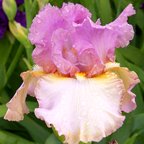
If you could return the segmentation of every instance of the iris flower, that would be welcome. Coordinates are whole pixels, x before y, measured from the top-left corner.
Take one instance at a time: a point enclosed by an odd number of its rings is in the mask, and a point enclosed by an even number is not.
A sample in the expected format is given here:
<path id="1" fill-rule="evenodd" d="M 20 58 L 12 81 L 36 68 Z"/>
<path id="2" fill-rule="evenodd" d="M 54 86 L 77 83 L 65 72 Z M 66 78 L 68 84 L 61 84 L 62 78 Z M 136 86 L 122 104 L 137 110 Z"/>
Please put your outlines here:
<path id="1" fill-rule="evenodd" d="M 5 119 L 15 121 L 23 120 L 24 114 L 29 112 L 28 108 L 25 101 L 27 94 L 35 97 L 39 105 L 34 112 L 36 117 L 44 121 L 48 127 L 54 127 L 60 136 L 64 135 L 65 138 L 64 143 L 73 144 L 77 144 L 81 141 L 86 143 L 87 142 L 94 141 L 98 142 L 107 136 L 111 134 L 121 127 L 126 117 L 121 112 L 130 112 L 136 108 L 135 95 L 131 90 L 139 81 L 137 74 L 124 67 L 120 67 L 119 63 L 115 63 L 115 55 L 114 53 L 116 48 L 126 47 L 133 38 L 134 34 L 133 27 L 127 23 L 128 17 L 136 13 L 131 3 L 129 4 L 116 20 L 104 26 L 101 25 L 100 20 L 93 22 L 91 19 L 91 13 L 80 4 L 75 4 L 69 3 L 67 4 L 63 4 L 62 8 L 55 7 L 48 4 L 34 19 L 30 29 L 29 39 L 36 47 L 33 52 L 33 59 L 36 65 L 33 70 L 21 73 L 21 76 L 23 80 L 23 83 L 9 103 L 7 104 L 8 110 L 5 116 Z"/>

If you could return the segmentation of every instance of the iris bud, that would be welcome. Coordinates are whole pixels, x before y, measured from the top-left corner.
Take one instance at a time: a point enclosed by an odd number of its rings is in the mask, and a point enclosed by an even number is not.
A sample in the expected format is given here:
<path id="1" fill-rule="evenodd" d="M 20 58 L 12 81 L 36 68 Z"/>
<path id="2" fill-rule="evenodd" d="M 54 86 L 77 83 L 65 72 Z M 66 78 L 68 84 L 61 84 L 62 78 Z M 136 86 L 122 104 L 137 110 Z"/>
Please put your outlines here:
<path id="1" fill-rule="evenodd" d="M 31 46 L 30 41 L 29 41 L 27 36 L 28 34 L 28 30 L 15 21 L 13 22 L 9 22 L 9 26 L 11 33 L 15 36 L 17 40 L 25 46 L 25 48 L 30 48 Z"/>
<path id="2" fill-rule="evenodd" d="M 9 20 L 10 21 L 14 20 L 17 10 L 17 6 L 15 0 L 3 0 L 2 4 L 4 12 L 5 12 Z"/>

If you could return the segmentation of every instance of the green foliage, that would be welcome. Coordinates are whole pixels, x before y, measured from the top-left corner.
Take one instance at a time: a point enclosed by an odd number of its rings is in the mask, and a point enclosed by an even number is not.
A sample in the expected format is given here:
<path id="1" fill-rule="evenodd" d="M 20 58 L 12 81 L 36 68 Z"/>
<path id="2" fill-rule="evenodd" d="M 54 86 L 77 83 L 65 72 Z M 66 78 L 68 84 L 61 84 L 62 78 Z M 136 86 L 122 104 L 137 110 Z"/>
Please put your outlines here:
<path id="1" fill-rule="evenodd" d="M 61 143 L 54 134 L 51 129 L 47 128 L 44 123 L 36 119 L 33 113 L 36 106 L 37 108 L 37 103 L 32 99 L 28 99 L 28 105 L 30 109 L 30 115 L 26 116 L 24 120 L 18 123 L 10 122 L 3 120 L 3 117 L 6 111 L 6 104 L 13 95 L 22 82 L 20 76 L 19 78 L 20 73 L 28 69 L 31 69 L 32 65 L 31 54 L 33 47 L 30 43 L 27 37 L 28 32 L 33 18 L 44 5 L 49 2 L 53 5 L 61 6 L 63 2 L 69 2 L 80 3 L 89 9 L 92 14 L 92 18 L 95 22 L 97 18 L 101 18 L 102 24 L 106 24 L 115 19 L 125 6 L 132 2 L 137 12 L 129 21 L 134 27 L 135 31 L 135 36 L 132 42 L 127 48 L 121 49 L 116 49 L 116 59 L 122 66 L 127 67 L 131 70 L 135 71 L 138 75 L 140 79 L 141 83 L 133 90 L 136 95 L 137 109 L 133 112 L 129 114 L 126 114 L 127 118 L 123 126 L 116 132 L 110 136 L 104 139 L 97 144 L 106 144 L 112 140 L 117 140 L 119 144 L 143 144 L 144 142 L 144 81 L 144 9 L 140 9 L 141 3 L 144 1 L 140 0 L 76 0 L 26 0 L 22 8 L 26 13 L 27 24 L 27 28 L 22 27 L 12 20 L 16 12 L 14 4 L 13 10 L 7 7 L 6 3 L 4 7 L 10 21 L 9 24 L 9 30 L 4 37 L 5 38 L 0 39 L 0 144 L 59 144 Z"/>

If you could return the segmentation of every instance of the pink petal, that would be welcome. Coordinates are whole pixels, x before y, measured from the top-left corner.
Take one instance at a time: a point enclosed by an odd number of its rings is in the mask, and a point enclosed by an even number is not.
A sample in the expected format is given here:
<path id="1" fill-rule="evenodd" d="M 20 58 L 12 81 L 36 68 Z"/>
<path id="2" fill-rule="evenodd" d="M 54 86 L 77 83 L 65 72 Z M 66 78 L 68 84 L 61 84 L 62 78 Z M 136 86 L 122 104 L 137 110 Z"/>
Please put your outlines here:
<path id="1" fill-rule="evenodd" d="M 53 74 L 46 75 L 39 79 L 38 83 L 35 89 L 35 95 L 39 103 L 39 107 L 35 111 L 36 116 L 42 120 L 46 121 L 47 126 L 51 127 L 52 124 L 60 135 L 65 135 L 65 143 L 73 144 L 77 144 L 81 141 L 85 142 L 94 141 L 98 142 L 104 137 L 108 136 L 119 128 L 123 123 L 124 117 L 121 113 L 121 100 L 124 94 L 124 86 L 122 80 L 118 78 L 116 74 L 112 72 L 108 72 L 102 75 L 92 78 L 87 78 L 81 74 L 77 74 L 75 78 L 69 78 L 63 77 Z"/>
<path id="2" fill-rule="evenodd" d="M 91 13 L 86 8 L 79 4 L 67 3 L 69 4 L 64 3 L 61 9 L 62 14 L 64 18 L 65 19 L 69 22 L 74 23 L 72 22 L 79 24 L 83 22 L 85 18 L 86 19 L 87 17 L 91 17 Z"/>
<path id="3" fill-rule="evenodd" d="M 102 64 L 99 57 L 98 56 L 95 50 L 96 49 L 90 48 L 86 48 L 88 49 L 84 49 L 80 51 L 78 58 L 79 63 L 79 67 L 81 71 L 81 72 L 85 72 L 88 76 L 89 77 L 93 76 L 94 75 L 102 73 L 104 69 L 104 65 L 102 65 Z"/>
<path id="4" fill-rule="evenodd" d="M 58 28 L 64 27 L 65 26 L 65 22 L 63 18 L 62 17 L 60 10 L 58 7 L 51 6 L 49 3 L 44 9 L 39 12 L 39 13 L 34 19 L 30 29 L 29 38 L 30 39 L 32 43 L 37 45 L 38 44 L 48 48 L 52 47 L 51 46 L 51 38 L 53 31 L 54 31 Z"/>
<path id="5" fill-rule="evenodd" d="M 85 49 L 84 48 L 89 45 L 88 44 L 92 46 L 88 48 L 93 48 L 97 55 L 94 57 L 99 59 L 98 63 L 101 63 L 102 65 L 107 62 L 112 61 L 114 61 L 114 57 L 115 45 L 117 37 L 117 34 L 115 32 L 108 28 L 100 26 L 101 25 L 95 25 L 90 19 L 86 19 L 81 25 L 76 26 L 76 30 L 75 39 L 76 47 L 81 47 L 81 49 Z"/>
<path id="6" fill-rule="evenodd" d="M 83 20 L 91 15 L 87 9 L 82 6 L 78 4 L 75 5 L 71 3 L 67 4 L 64 4 L 62 8 L 60 9 L 57 7 L 53 7 L 50 5 L 48 5 L 41 11 L 39 13 L 34 19 L 32 24 L 30 30 L 29 38 L 32 43 L 36 45 L 36 47 L 33 53 L 33 59 L 36 64 L 42 67 L 48 73 L 53 72 L 57 69 L 54 68 L 56 68 L 52 60 L 52 45 L 51 40 L 53 33 L 58 29 L 62 29 L 60 28 L 66 29 L 68 30 L 73 29 L 73 22 L 75 23 L 79 23 L 83 22 Z M 76 68 L 72 69 L 68 67 L 66 68 L 64 65 L 63 72 L 65 75 L 65 70 L 72 71 L 77 71 L 77 69 Z M 72 55 L 71 58 L 72 60 Z"/>
<path id="7" fill-rule="evenodd" d="M 129 41 L 133 39 L 134 35 L 134 31 L 132 25 L 128 24 L 128 17 L 134 15 L 135 13 L 135 11 L 132 5 L 133 4 L 129 4 L 123 11 L 117 19 L 113 22 L 112 22 L 109 24 L 104 27 L 106 27 L 110 28 L 117 33 L 118 37 L 117 40 L 116 47 L 126 47 L 129 43 Z"/>
<path id="8" fill-rule="evenodd" d="M 43 49 L 43 47 L 41 46 L 37 46 L 34 50 L 32 54 L 33 59 L 36 64 L 44 68 L 43 69 L 43 70 L 48 73 L 53 72 L 57 71 L 56 70 L 56 67 L 51 59 L 51 50 L 49 49 Z"/>
<path id="9" fill-rule="evenodd" d="M 105 26 L 100 26 L 100 19 L 94 24 L 90 19 L 91 15 L 87 9 L 80 5 L 76 4 L 69 3 L 63 5 L 60 9 L 57 7 L 52 7 L 51 5 L 47 5 L 35 18 L 31 27 L 29 37 L 32 43 L 36 45 L 36 49 L 34 50 L 33 55 L 34 62 L 38 65 L 42 67 L 45 72 L 50 73 L 57 71 L 61 73 L 61 74 L 73 76 L 78 71 L 84 72 L 90 77 L 102 73 L 104 69 L 104 64 L 111 61 L 112 63 L 115 59 L 114 54 L 115 48 L 122 47 L 126 46 L 133 37 L 133 30 L 132 26 L 127 23 L 128 16 L 132 16 L 135 12 L 131 4 L 127 7 L 115 21 Z M 86 56 L 84 55 L 88 55 L 86 59 L 82 59 Z M 89 55 L 87 51 L 91 51 Z M 53 19 L 50 17 L 53 16 Z"/>
<path id="10" fill-rule="evenodd" d="M 39 13 L 34 19 L 30 29 L 29 39 L 30 39 L 32 43 L 36 45 L 36 47 L 33 52 L 33 59 L 36 64 L 43 67 L 44 70 L 49 73 L 49 72 L 53 72 L 55 71 L 55 67 L 52 61 L 51 60 L 51 50 L 52 52 L 51 39 L 52 35 L 55 30 L 62 27 L 65 27 L 65 21 L 61 15 L 60 9 L 56 8 L 58 7 L 53 7 L 49 4 L 41 11 Z M 53 18 L 50 17 L 53 16 Z"/>
<path id="11" fill-rule="evenodd" d="M 135 98 L 135 94 L 131 92 L 132 88 L 138 83 L 140 82 L 140 81 L 136 73 L 132 71 L 132 72 L 130 71 L 126 68 L 121 67 L 117 66 L 113 66 L 111 67 L 110 67 L 106 70 L 110 71 L 109 70 L 116 73 L 123 81 L 125 88 L 126 93 L 125 94 L 123 97 L 122 102 L 122 111 L 127 112 L 127 113 L 130 112 L 136 108 Z"/>
<path id="12" fill-rule="evenodd" d="M 70 40 L 69 35 L 70 32 L 66 31 L 62 29 L 58 29 L 60 30 L 55 31 L 52 38 L 53 50 L 52 55 L 52 59 L 57 68 L 58 71 L 63 74 L 66 75 L 70 74 L 70 76 L 74 76 L 75 73 L 79 71 L 78 67 L 76 67 L 77 58 L 77 54 L 75 53 L 73 47 L 72 49 L 72 44 Z"/>

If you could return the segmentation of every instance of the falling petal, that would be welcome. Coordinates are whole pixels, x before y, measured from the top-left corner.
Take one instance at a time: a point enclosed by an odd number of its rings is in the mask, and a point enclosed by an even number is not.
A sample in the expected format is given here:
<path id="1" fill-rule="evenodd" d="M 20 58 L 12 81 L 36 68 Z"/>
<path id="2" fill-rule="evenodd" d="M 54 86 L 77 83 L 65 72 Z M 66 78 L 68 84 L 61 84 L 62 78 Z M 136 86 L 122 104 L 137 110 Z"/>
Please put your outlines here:
<path id="1" fill-rule="evenodd" d="M 21 76 L 24 82 L 23 83 L 17 91 L 13 97 L 10 101 L 10 102 L 7 103 L 8 110 L 6 114 L 5 115 L 4 119 L 6 119 L 10 121 L 18 121 L 23 120 L 24 116 L 25 113 L 26 115 L 29 111 L 25 101 L 26 101 L 26 99 L 28 91 L 32 91 L 33 90 L 30 90 L 30 86 L 31 88 L 33 87 L 29 85 L 31 85 L 35 82 L 36 84 L 37 77 L 38 77 L 43 74 L 40 72 L 34 72 L 28 71 L 23 73 L 22 72 Z"/>
<path id="2" fill-rule="evenodd" d="M 113 72 L 107 72 L 95 78 L 87 78 L 82 74 L 77 74 L 75 79 L 71 78 L 62 77 L 54 74 L 50 74 L 42 77 L 39 81 L 35 89 L 35 95 L 38 100 L 39 106 L 35 111 L 36 116 L 41 119 L 44 120 L 49 127 L 53 125 L 60 135 L 65 135 L 65 142 L 72 144 L 77 144 L 81 141 L 85 142 L 94 141 L 100 141 L 104 137 L 108 136 L 122 125 L 124 120 L 124 116 L 122 116 L 120 107 L 122 98 L 124 94 L 124 85 L 121 79 Z M 114 86 L 117 85 L 117 87 Z"/>
<path id="3" fill-rule="evenodd" d="M 136 108 L 135 98 L 135 94 L 131 92 L 131 91 L 135 85 L 139 83 L 140 81 L 136 73 L 132 71 L 132 72 L 127 69 L 128 68 L 118 67 L 119 66 L 108 69 L 111 70 L 111 71 L 116 73 L 123 81 L 125 88 L 126 91 L 124 97 L 123 95 L 122 104 L 122 111 L 129 113 L 130 112 Z M 108 63 L 107 65 L 109 65 Z"/>

